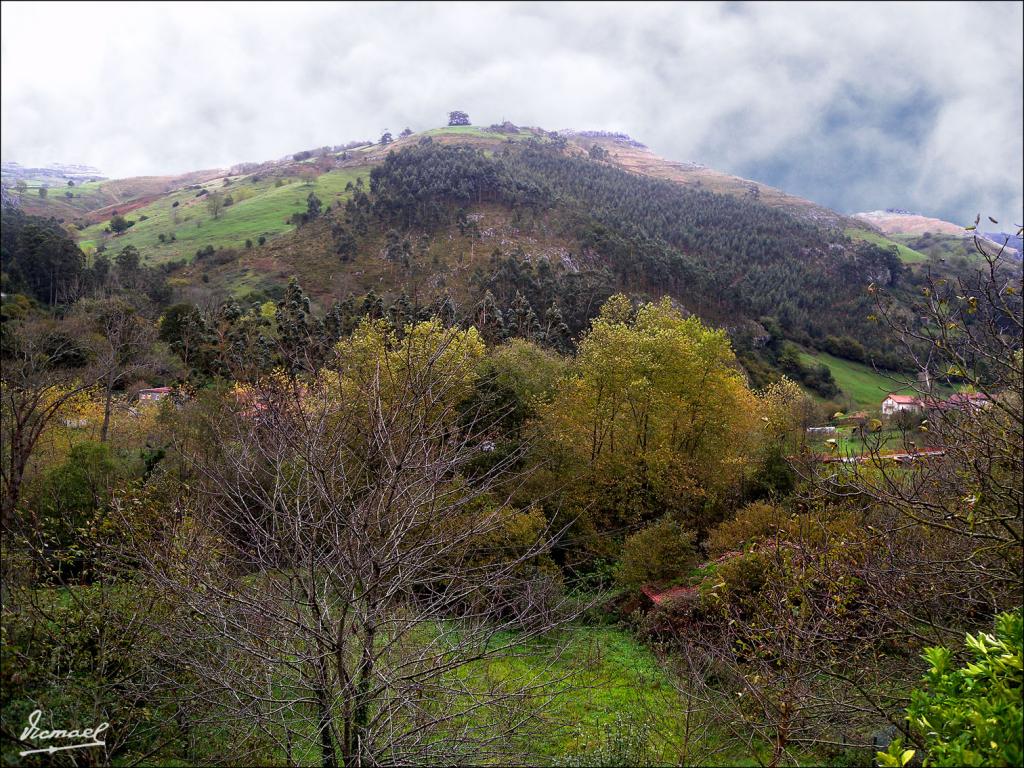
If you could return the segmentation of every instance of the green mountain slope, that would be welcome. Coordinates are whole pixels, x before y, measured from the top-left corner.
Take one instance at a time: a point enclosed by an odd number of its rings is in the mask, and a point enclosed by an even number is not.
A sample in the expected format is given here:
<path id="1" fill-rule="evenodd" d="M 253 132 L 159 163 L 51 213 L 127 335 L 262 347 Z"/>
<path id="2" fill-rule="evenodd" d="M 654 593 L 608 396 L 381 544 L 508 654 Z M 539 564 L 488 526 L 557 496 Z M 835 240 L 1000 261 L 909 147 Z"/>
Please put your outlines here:
<path id="1" fill-rule="evenodd" d="M 882 365 L 898 368 L 901 363 L 868 319 L 872 304 L 864 289 L 871 282 L 900 294 L 912 285 L 921 255 L 872 231 L 870 226 L 776 190 L 707 169 L 663 160 L 628 138 L 576 133 L 567 136 L 507 126 L 443 128 L 401 138 L 388 145 L 366 144 L 306 151 L 281 160 L 168 179 L 125 179 L 83 186 L 81 198 L 45 209 L 56 217 L 69 206 L 81 205 L 75 227 L 64 221 L 90 259 L 113 257 L 129 246 L 138 250 L 144 265 L 163 267 L 169 287 L 179 297 L 260 301 L 279 295 L 289 277 L 296 276 L 323 310 L 341 299 L 374 293 L 388 303 L 402 299 L 420 307 L 448 300 L 461 316 L 471 320 L 488 291 L 505 317 L 521 297 L 539 322 L 554 311 L 578 334 L 605 298 L 617 290 L 647 298 L 667 294 L 708 321 L 736 331 L 737 345 L 771 327 L 773 332 L 809 348 L 825 348 L 825 338 L 853 340 Z M 123 234 L 110 231 L 115 213 L 132 224 Z M 231 202 L 215 213 L 208 202 L 214 195 Z"/>

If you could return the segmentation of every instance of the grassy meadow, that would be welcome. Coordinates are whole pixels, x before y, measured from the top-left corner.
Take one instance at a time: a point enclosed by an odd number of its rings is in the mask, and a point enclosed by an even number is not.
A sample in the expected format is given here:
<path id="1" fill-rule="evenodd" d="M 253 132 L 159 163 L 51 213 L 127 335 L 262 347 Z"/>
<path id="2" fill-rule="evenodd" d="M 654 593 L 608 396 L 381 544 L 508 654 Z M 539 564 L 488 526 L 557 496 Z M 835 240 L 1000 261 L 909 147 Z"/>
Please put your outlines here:
<path id="1" fill-rule="evenodd" d="M 103 242 L 112 254 L 129 245 L 134 245 L 151 265 L 184 258 L 192 259 L 196 251 L 206 246 L 243 249 L 247 238 L 256 241 L 261 234 L 269 238 L 295 229 L 289 221 L 291 214 L 305 212 L 307 196 L 313 191 L 325 207 L 347 199 L 346 185 L 361 176 L 367 184 L 369 168 L 361 166 L 330 171 L 312 179 L 285 178 L 279 186 L 277 178 L 234 177 L 227 187 L 221 179 L 201 185 L 208 193 L 219 192 L 233 197 L 233 204 L 224 208 L 215 219 L 208 209 L 205 195 L 197 197 L 198 189 L 182 189 L 127 214 L 126 219 L 137 223 L 119 236 L 106 233 L 110 220 L 87 227 L 80 233 L 80 244 L 87 253 L 93 252 Z M 165 242 L 159 240 L 164 234 Z"/>
<path id="2" fill-rule="evenodd" d="M 893 240 L 883 235 L 865 229 L 853 228 L 844 229 L 844 234 L 854 240 L 865 241 L 883 247 L 896 247 L 898 255 L 902 262 L 909 264 L 913 264 L 927 261 L 928 256 L 911 248 L 904 244 Z"/>
<path id="3" fill-rule="evenodd" d="M 871 366 L 839 358 L 823 352 L 801 352 L 801 360 L 806 364 L 824 364 L 830 369 L 837 385 L 850 400 L 855 409 L 878 410 L 887 393 L 907 390 L 898 374 L 888 374 L 874 370 Z"/>

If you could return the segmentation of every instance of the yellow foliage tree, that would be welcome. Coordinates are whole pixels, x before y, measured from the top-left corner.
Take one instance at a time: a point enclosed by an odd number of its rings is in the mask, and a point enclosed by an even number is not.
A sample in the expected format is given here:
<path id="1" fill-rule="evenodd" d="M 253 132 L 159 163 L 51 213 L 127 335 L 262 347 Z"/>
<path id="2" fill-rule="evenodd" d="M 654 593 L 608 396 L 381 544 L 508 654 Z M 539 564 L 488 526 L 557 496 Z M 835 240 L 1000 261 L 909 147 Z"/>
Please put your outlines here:
<path id="1" fill-rule="evenodd" d="M 631 528 L 667 512 L 689 527 L 701 528 L 713 522 L 701 519 L 708 503 L 720 500 L 736 488 L 748 465 L 754 436 L 757 401 L 747 386 L 725 333 L 707 328 L 695 317 L 685 318 L 667 299 L 642 305 L 633 315 L 628 299 L 621 295 L 610 298 L 582 341 L 571 374 L 560 383 L 552 402 L 543 408 L 544 431 L 560 469 L 570 482 L 570 512 L 581 514 L 592 534 Z"/>

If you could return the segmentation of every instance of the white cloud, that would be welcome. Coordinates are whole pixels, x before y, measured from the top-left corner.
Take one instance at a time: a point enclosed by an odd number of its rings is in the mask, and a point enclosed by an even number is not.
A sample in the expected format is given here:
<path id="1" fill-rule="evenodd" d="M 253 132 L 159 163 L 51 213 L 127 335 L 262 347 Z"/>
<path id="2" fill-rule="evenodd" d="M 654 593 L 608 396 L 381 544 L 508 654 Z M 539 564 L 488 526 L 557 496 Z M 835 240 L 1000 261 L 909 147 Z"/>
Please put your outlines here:
<path id="1" fill-rule="evenodd" d="M 786 188 L 842 210 L 899 206 L 963 221 L 979 210 L 1021 220 L 1024 117 L 1021 4 L 491 4 L 4 4 L 2 30 L 2 155 L 23 162 L 87 162 L 115 175 L 173 172 L 276 157 L 303 148 L 378 136 L 383 129 L 436 127 L 450 108 L 464 108 L 480 123 L 509 119 L 527 125 L 625 130 L 669 158 L 698 161 Z"/>

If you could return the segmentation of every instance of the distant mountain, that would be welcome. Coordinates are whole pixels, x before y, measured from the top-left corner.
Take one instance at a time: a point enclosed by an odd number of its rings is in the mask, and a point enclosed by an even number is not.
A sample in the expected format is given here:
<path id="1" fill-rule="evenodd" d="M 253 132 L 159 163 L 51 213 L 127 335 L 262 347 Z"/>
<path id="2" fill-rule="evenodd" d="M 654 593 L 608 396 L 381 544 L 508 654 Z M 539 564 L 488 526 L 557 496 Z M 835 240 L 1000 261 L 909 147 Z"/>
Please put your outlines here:
<path id="1" fill-rule="evenodd" d="M 14 185 L 18 180 L 42 182 L 49 182 L 54 184 L 65 183 L 70 180 L 76 183 L 102 180 L 106 179 L 99 169 L 83 164 L 73 164 L 53 163 L 39 167 L 26 167 L 12 161 L 5 161 L 0 166 L 0 177 L 5 185 Z"/>
<path id="2" fill-rule="evenodd" d="M 975 232 L 961 225 L 901 209 L 889 209 L 853 214 L 854 218 L 875 228 L 900 246 L 937 259 L 973 258 L 977 255 L 976 250 Z M 979 232 L 978 244 L 989 253 L 995 253 L 1005 245 L 1004 255 L 1017 258 L 1022 257 L 1021 237 L 1002 233 Z"/>
<path id="3" fill-rule="evenodd" d="M 986 232 L 982 235 L 1000 246 L 1004 245 L 1020 253 L 1024 250 L 1024 239 L 1018 234 L 1012 234 L 1001 232 Z"/>

